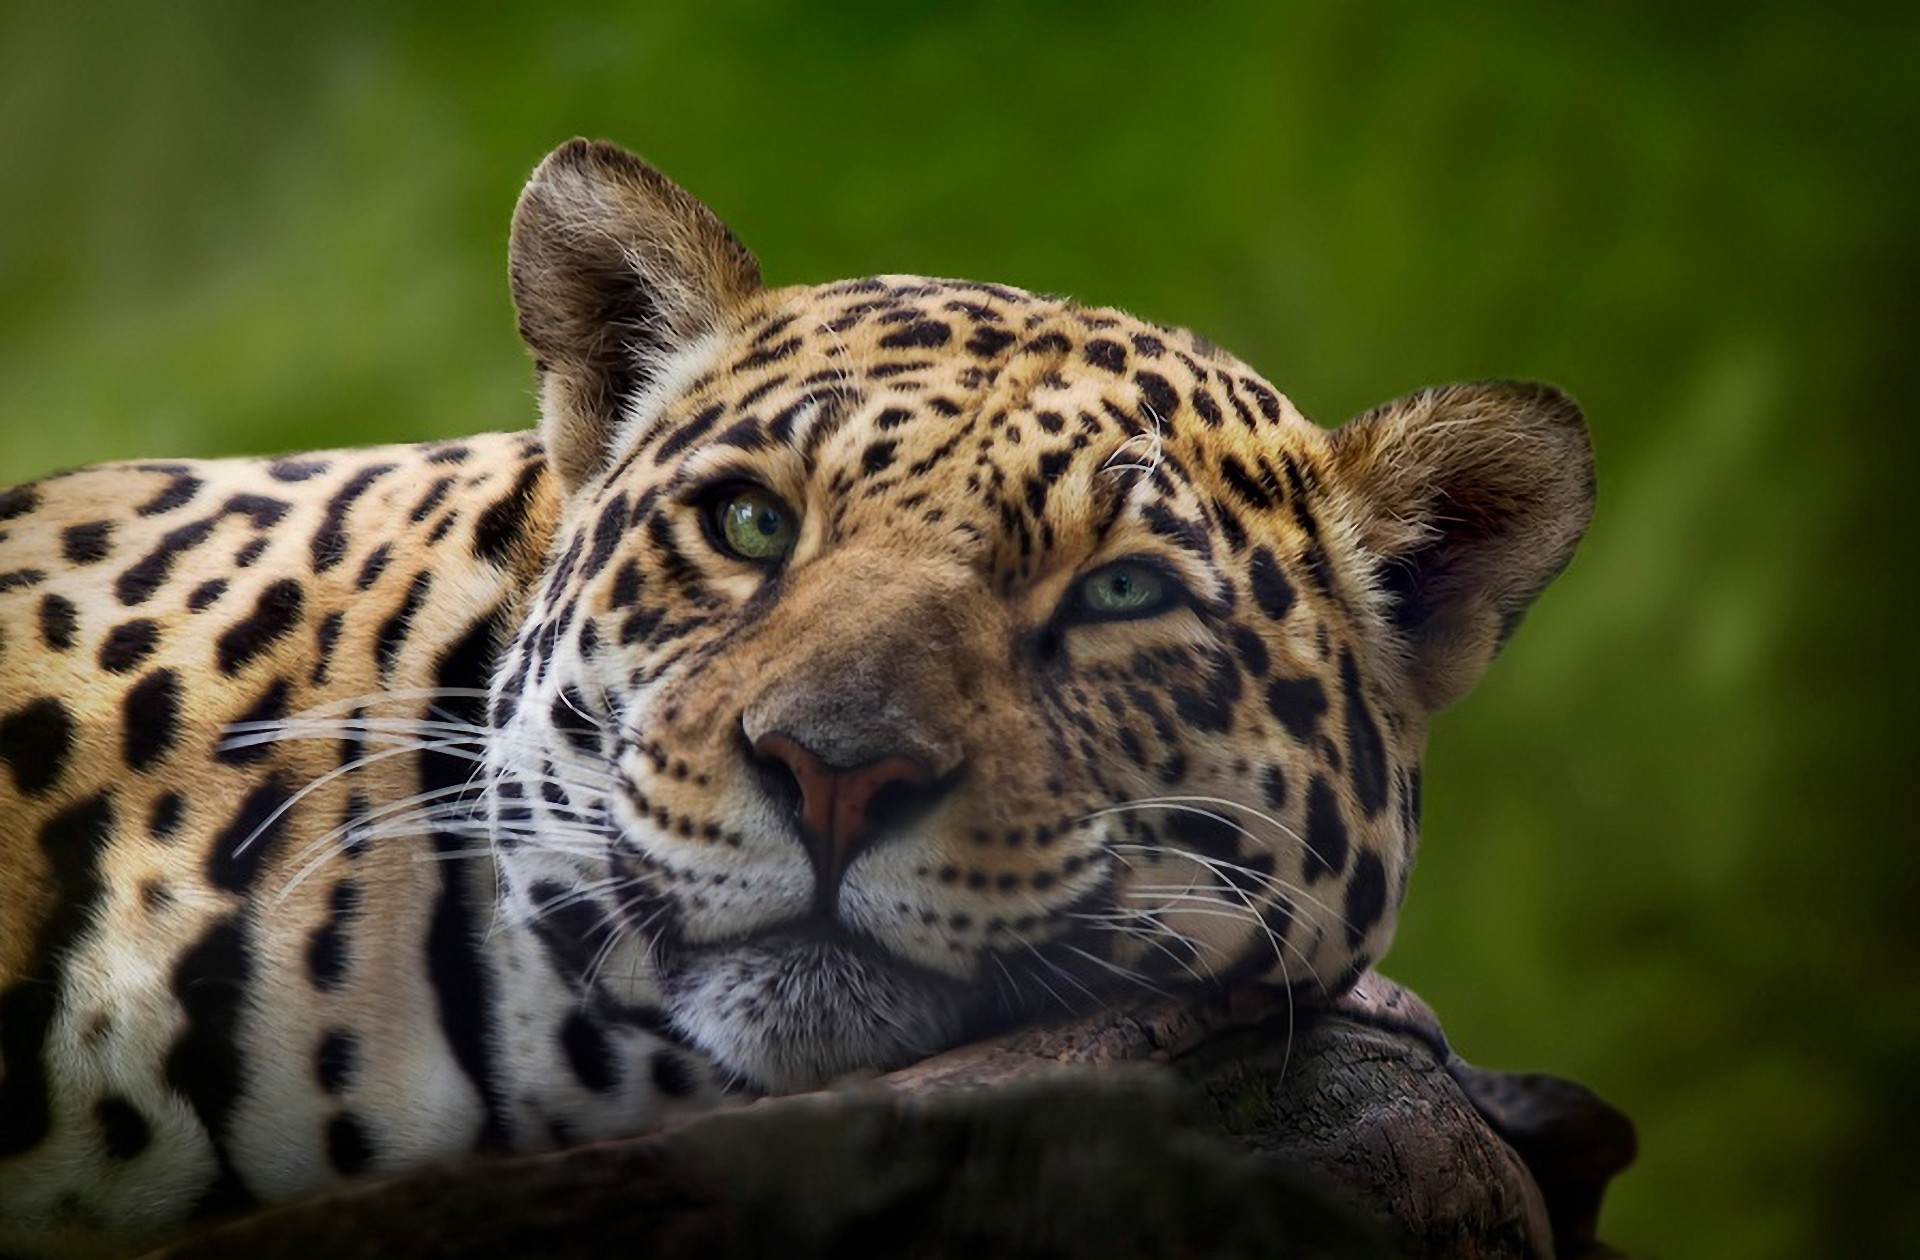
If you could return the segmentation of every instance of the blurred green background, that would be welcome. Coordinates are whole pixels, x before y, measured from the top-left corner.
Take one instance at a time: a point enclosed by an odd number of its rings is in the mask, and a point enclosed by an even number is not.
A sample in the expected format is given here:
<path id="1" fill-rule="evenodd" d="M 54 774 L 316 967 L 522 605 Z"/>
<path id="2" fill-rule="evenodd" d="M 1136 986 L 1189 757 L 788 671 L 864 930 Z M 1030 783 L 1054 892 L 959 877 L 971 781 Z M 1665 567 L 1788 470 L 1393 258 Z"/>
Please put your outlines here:
<path id="1" fill-rule="evenodd" d="M 97 458 L 265 451 L 523 427 L 534 411 L 504 285 L 504 229 L 520 180 L 547 147 L 581 132 L 641 149 L 732 222 L 778 284 L 892 269 L 1012 281 L 1200 328 L 1250 361 L 1325 423 L 1422 384 L 1494 374 L 1550 378 L 1583 399 L 1598 447 L 1601 505 L 1589 541 L 1477 694 L 1433 732 L 1425 849 L 1390 970 L 1424 991 L 1470 1059 L 1578 1076 L 1637 1117 L 1645 1153 L 1612 1198 L 1604 1231 L 1618 1245 L 1665 1257 L 1920 1255 L 1906 1136 L 1919 1114 L 1920 967 L 1911 926 L 1919 883 L 1904 793 L 1914 656 L 1896 612 L 1909 596 L 1914 431 L 1905 350 L 1919 328 L 1920 19 L 1844 17 L 1806 5 L 1325 7 L 1266 4 L 793 5 L 710 2 L 551 7 L 498 19 L 471 5 L 0 4 L 0 484 Z"/>

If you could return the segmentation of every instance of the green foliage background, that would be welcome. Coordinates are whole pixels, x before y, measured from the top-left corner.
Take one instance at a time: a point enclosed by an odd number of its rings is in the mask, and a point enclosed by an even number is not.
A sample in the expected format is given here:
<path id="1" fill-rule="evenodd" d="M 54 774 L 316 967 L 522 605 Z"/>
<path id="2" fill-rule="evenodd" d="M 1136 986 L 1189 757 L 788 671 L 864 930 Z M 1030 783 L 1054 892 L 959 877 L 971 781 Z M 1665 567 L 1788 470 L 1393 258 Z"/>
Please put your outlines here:
<path id="1" fill-rule="evenodd" d="M 1420 384 L 1498 374 L 1552 378 L 1586 403 L 1599 455 L 1601 506 L 1590 540 L 1476 695 L 1433 732 L 1425 849 L 1391 968 L 1432 1000 L 1469 1058 L 1581 1077 L 1635 1114 L 1645 1152 L 1609 1207 L 1614 1242 L 1665 1257 L 1920 1254 L 1900 1133 L 1920 1114 L 1913 826 L 1897 804 L 1915 656 L 1894 617 L 1911 581 L 1904 530 L 1915 451 L 1903 355 L 1916 327 L 1920 21 L 1796 5 L 1425 6 L 684 3 L 533 7 L 507 18 L 470 5 L 35 4 L 0 2 L 0 484 L 101 457 L 253 452 L 520 427 L 532 421 L 530 379 L 504 290 L 504 230 L 519 181 L 544 150 L 576 132 L 618 139 L 646 153 L 728 217 L 778 284 L 886 270 L 966 275 L 1073 294 L 1208 331 L 1327 423 Z"/>

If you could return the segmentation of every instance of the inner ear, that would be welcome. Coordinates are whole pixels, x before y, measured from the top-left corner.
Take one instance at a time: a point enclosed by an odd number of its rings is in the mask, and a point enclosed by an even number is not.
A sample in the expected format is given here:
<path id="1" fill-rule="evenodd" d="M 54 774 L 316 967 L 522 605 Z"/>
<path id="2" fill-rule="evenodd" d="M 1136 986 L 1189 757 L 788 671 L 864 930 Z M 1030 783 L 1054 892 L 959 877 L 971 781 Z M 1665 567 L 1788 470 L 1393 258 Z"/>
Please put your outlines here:
<path id="1" fill-rule="evenodd" d="M 1577 404 L 1557 389 L 1537 383 L 1495 381 L 1443 387 L 1416 393 L 1355 418 L 1333 435 L 1336 476 L 1357 538 L 1376 566 L 1390 634 L 1403 650 L 1416 695 L 1429 712 L 1456 701 L 1473 685 L 1535 597 L 1567 564 L 1591 517 L 1594 491 L 1592 455 L 1584 420 Z"/>
<path id="2" fill-rule="evenodd" d="M 760 288 L 759 265 L 718 216 L 643 160 L 613 144 L 575 139 L 548 155 L 534 172 L 515 210 L 510 246 L 510 280 L 521 336 L 533 353 L 540 378 L 542 429 L 552 466 L 571 492 L 605 463 L 617 431 L 633 402 L 676 355 L 723 325 Z"/>

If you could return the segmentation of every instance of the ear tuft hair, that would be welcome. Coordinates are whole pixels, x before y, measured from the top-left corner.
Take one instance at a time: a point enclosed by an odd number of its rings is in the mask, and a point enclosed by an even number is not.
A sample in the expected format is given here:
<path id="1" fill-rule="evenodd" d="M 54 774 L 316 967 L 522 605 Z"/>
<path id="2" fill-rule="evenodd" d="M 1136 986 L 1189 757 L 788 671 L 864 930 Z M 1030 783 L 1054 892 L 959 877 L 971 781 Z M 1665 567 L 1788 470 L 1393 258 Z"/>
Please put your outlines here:
<path id="1" fill-rule="evenodd" d="M 1594 495 L 1593 458 L 1582 412 L 1570 397 L 1550 386 L 1531 382 L 1492 381 L 1441 387 L 1416 393 L 1357 417 L 1332 434 L 1338 482 L 1353 497 L 1350 513 L 1362 545 L 1378 564 L 1392 626 L 1407 650 L 1412 681 L 1422 705 L 1433 712 L 1468 692 L 1536 596 L 1566 566 L 1591 517 Z"/>
<path id="2" fill-rule="evenodd" d="M 715 213 L 640 158 L 613 144 L 574 139 L 549 154 L 533 172 L 514 213 L 510 247 L 510 280 L 521 336 L 533 353 L 540 378 L 544 436 L 553 466 L 568 489 L 575 488 L 601 466 L 627 406 L 672 355 L 722 325 L 731 311 L 761 289 L 757 262 Z"/>

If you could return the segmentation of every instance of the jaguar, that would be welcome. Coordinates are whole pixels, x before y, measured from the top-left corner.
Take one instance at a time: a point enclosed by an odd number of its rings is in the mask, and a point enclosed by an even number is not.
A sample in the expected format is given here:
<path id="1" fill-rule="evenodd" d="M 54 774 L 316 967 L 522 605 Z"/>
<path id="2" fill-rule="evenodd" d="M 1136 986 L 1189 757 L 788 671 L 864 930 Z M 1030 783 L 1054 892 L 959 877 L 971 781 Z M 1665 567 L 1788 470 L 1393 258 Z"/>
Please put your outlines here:
<path id="1" fill-rule="evenodd" d="M 509 246 L 510 293 L 537 378 L 539 424 L 527 432 L 272 457 L 104 463 L 0 493 L 0 1253 L 92 1256 L 147 1244 L 192 1221 L 474 1151 L 543 1148 L 633 1132 L 734 1096 L 799 1091 L 1129 995 L 1261 984 L 1338 994 L 1387 949 L 1416 846 L 1427 722 L 1468 690 L 1579 541 L 1592 510 L 1592 456 L 1581 410 L 1552 386 L 1499 380 L 1426 389 L 1325 430 L 1240 360 L 1193 333 L 1003 285 L 895 275 L 775 289 L 715 213 L 625 149 L 576 139 L 539 164 L 516 205 Z"/>

